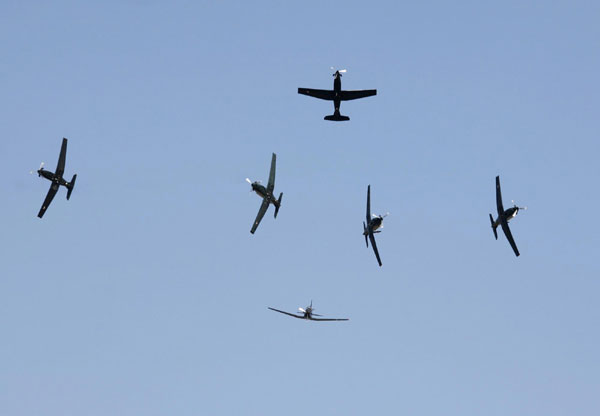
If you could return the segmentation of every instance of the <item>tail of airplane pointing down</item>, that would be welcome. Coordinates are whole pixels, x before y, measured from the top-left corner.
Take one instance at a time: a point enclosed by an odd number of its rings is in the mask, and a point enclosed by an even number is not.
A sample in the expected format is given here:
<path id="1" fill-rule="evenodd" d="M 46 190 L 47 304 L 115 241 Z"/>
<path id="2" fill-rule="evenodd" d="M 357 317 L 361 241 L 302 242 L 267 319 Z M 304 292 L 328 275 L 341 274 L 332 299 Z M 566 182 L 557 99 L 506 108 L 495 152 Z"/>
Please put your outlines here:
<path id="1" fill-rule="evenodd" d="M 340 112 L 336 110 L 333 115 L 329 115 L 324 117 L 324 120 L 333 121 L 346 121 L 350 120 L 350 118 L 346 116 L 340 114 Z"/>
<path id="2" fill-rule="evenodd" d="M 491 223 L 491 226 L 493 230 L 496 239 L 497 241 L 498 237 L 496 227 L 494 222 L 493 217 L 490 213 L 489 215 Z"/>
<path id="3" fill-rule="evenodd" d="M 69 181 L 67 195 L 66 197 L 68 201 L 70 197 L 74 187 L 77 175 L 78 174 L 75 174 L 70 182 Z"/>
<path id="4" fill-rule="evenodd" d="M 274 216 L 276 219 L 279 210 L 283 194 L 284 193 L 280 193 L 280 195 L 275 206 L 275 211 Z"/>

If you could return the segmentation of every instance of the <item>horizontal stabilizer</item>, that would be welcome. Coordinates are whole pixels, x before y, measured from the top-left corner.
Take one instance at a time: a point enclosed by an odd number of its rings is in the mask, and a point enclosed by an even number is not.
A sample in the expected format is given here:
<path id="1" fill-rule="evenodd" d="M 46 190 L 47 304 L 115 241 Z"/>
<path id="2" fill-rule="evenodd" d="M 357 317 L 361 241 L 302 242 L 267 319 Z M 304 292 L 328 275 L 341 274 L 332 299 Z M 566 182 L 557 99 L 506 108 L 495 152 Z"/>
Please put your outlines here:
<path id="1" fill-rule="evenodd" d="M 280 207 L 283 194 L 284 193 L 280 193 L 280 195 L 275 206 L 275 210 L 274 217 L 276 218 Z"/>
<path id="2" fill-rule="evenodd" d="M 338 113 L 334 113 L 336 114 L 326 116 L 325 115 L 324 120 L 333 121 L 346 121 L 350 120 L 350 118 L 346 116 L 342 115 Z"/>
<path id="3" fill-rule="evenodd" d="M 74 188 L 77 175 L 78 174 L 75 174 L 72 179 L 70 183 L 69 181 L 67 195 L 66 197 L 68 201 Z"/>
<path id="4" fill-rule="evenodd" d="M 493 218 L 491 214 L 489 214 L 490 219 L 491 223 L 491 226 L 493 230 L 495 237 L 496 241 L 498 238 L 497 231 L 495 225 L 494 227 L 494 222 Z"/>

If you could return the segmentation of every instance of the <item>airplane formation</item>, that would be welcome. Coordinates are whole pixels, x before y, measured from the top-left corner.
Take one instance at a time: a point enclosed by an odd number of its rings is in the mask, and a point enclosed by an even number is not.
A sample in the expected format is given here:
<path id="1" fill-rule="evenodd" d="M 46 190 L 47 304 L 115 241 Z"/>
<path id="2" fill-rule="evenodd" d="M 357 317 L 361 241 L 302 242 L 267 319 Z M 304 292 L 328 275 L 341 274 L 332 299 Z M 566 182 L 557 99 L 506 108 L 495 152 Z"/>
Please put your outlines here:
<path id="1" fill-rule="evenodd" d="M 341 75 L 346 72 L 345 70 L 335 70 L 333 90 L 325 90 L 305 88 L 299 88 L 297 93 L 334 102 L 334 114 L 323 118 L 329 121 L 348 121 L 350 117 L 340 114 L 340 107 L 341 101 L 352 100 L 376 95 L 378 90 L 341 90 Z M 77 175 L 76 173 L 68 183 L 63 177 L 66 163 L 67 139 L 63 138 L 57 166 L 54 173 L 44 169 L 44 162 L 37 171 L 39 177 L 43 177 L 51 182 L 50 188 L 37 216 L 42 218 L 60 187 L 64 186 L 67 190 L 66 199 L 69 200 L 75 185 Z M 276 154 L 273 152 L 268 180 L 266 188 L 260 181 L 252 181 L 246 177 L 246 181 L 251 185 L 251 192 L 255 193 L 263 199 L 249 233 L 254 234 L 270 205 L 274 205 L 274 217 L 276 219 L 281 205 L 283 192 L 276 199 L 274 193 L 276 170 Z M 520 254 L 509 227 L 508 222 L 515 217 L 521 209 L 526 211 L 527 207 L 518 207 L 513 201 L 513 206 L 505 210 L 503 206 L 500 184 L 500 177 L 496 175 L 496 197 L 497 217 L 495 221 L 491 213 L 489 216 L 492 230 L 497 241 L 498 237 L 497 230 L 500 226 L 517 258 Z M 363 235 L 368 249 L 370 242 L 379 266 L 381 267 L 382 263 L 375 239 L 374 234 L 380 233 L 383 226 L 383 219 L 389 214 L 377 215 L 371 213 L 371 185 L 367 186 L 366 221 L 363 221 Z M 313 313 L 312 299 L 310 305 L 305 308 L 298 308 L 299 312 L 293 313 L 269 307 L 270 310 L 296 318 L 311 321 L 347 321 L 349 318 L 314 318 L 322 316 Z"/>

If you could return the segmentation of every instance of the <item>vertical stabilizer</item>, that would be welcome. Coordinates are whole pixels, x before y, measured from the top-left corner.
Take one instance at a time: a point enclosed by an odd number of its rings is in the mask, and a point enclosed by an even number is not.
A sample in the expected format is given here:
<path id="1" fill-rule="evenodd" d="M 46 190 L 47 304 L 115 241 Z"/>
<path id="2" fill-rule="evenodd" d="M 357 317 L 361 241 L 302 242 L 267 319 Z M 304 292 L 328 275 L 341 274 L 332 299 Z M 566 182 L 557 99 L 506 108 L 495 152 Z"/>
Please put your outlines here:
<path id="1" fill-rule="evenodd" d="M 280 195 L 275 206 L 274 218 L 275 217 L 276 219 L 279 210 L 283 194 L 284 193 L 280 193 Z"/>
<path id="2" fill-rule="evenodd" d="M 77 175 L 78 174 L 75 174 L 70 182 L 69 181 L 67 195 L 66 197 L 68 201 L 74 188 L 75 183 Z"/>

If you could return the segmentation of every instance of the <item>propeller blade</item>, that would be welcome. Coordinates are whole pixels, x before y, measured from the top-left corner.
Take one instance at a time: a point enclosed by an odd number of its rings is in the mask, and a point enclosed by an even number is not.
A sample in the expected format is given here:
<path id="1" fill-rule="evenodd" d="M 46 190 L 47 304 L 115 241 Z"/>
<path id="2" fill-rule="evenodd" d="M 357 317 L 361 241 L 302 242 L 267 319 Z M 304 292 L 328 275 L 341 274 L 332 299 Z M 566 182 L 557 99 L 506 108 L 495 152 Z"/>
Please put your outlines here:
<path id="1" fill-rule="evenodd" d="M 303 313 L 306 313 L 305 309 L 301 308 L 298 308 L 299 311 Z"/>
<path id="2" fill-rule="evenodd" d="M 252 184 L 252 181 L 248 178 L 244 179 L 250 184 Z"/>
<path id="3" fill-rule="evenodd" d="M 348 71 L 345 69 L 338 71 L 341 73 L 345 73 Z"/>
<path id="4" fill-rule="evenodd" d="M 41 162 L 40 166 L 38 170 L 41 170 L 45 164 L 44 162 Z M 28 173 L 32 174 L 35 172 L 32 170 Z"/>
<path id="5" fill-rule="evenodd" d="M 521 210 L 527 210 L 527 209 L 526 205 L 525 207 L 518 207 L 518 206 L 514 200 L 511 200 L 512 204 L 513 202 L 514 207 L 516 207 Z"/>

